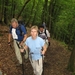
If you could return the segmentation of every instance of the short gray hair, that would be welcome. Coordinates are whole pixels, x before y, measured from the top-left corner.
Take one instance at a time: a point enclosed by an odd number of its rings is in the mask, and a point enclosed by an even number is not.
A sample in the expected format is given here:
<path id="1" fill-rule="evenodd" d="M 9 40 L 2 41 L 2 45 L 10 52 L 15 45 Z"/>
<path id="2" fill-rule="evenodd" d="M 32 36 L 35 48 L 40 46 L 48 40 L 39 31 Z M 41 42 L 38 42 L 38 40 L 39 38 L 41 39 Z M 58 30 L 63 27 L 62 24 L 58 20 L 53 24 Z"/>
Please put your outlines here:
<path id="1" fill-rule="evenodd" d="M 18 20 L 15 18 L 14 17 L 11 21 L 11 23 L 15 22 L 18 23 Z"/>

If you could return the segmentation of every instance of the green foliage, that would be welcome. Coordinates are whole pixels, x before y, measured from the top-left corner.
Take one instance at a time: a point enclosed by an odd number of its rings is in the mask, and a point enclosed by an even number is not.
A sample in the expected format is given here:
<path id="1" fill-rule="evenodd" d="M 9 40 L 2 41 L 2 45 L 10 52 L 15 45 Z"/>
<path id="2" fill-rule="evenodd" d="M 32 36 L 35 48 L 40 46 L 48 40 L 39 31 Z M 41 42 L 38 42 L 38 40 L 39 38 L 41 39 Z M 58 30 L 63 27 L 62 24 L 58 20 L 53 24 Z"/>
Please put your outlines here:
<path id="1" fill-rule="evenodd" d="M 24 9 L 22 14 L 21 15 L 25 21 L 26 23 L 28 21 L 30 16 L 31 16 L 30 24 L 31 23 L 32 23 L 34 15 L 35 15 L 35 12 L 38 12 L 36 13 L 37 15 L 36 14 L 35 24 L 39 24 L 41 20 L 42 9 L 43 7 L 42 8 L 43 0 L 40 0 L 39 3 L 37 10 L 36 8 L 38 1 L 39 0 L 35 0 L 35 6 L 34 4 L 33 13 L 31 14 L 32 11 L 31 11 L 33 4 L 33 2 L 34 0 L 32 0 L 26 5 L 25 9 Z M 21 10 L 19 9 L 22 8 L 22 4 L 21 7 L 20 4 L 18 4 L 20 8 L 19 8 L 18 12 L 19 11 Z"/>
<path id="2" fill-rule="evenodd" d="M 57 0 L 55 3 L 55 5 L 52 17 L 53 19 L 52 23 L 53 22 L 52 28 L 54 28 L 52 30 L 54 31 L 52 31 L 55 38 L 59 40 L 63 41 L 68 44 L 68 48 L 71 49 L 71 54 L 68 65 L 67 69 L 72 72 L 74 72 L 75 68 L 74 70 L 75 63 L 74 65 L 75 61 L 74 62 L 75 58 L 75 0 L 60 0 L 62 1 Z"/>
<path id="3" fill-rule="evenodd" d="M 21 18 L 26 22 L 32 23 L 38 25 L 44 20 L 47 23 L 48 22 L 49 27 L 52 27 L 50 28 L 51 32 L 49 33 L 53 34 L 54 38 L 55 38 L 64 42 L 68 44 L 70 48 L 71 47 L 73 49 L 75 45 L 75 0 L 47 0 L 47 1 L 45 0 L 30 0 L 26 5 L 22 11 L 19 17 L 23 17 Z M 0 3 L 0 21 L 7 20 L 8 22 L 14 17 L 16 18 L 21 10 L 25 4 L 25 2 L 28 0 L 7 0 L 7 3 L 6 0 L 1 0 Z M 71 54 L 69 66 L 68 66 L 70 70 L 73 70 L 74 72 L 74 58 L 73 58 L 75 54 Z M 2 36 L 1 32 L 0 35 L 1 36 Z M 51 2 L 52 4 L 49 3 Z M 48 3 L 46 2 L 48 1 Z M 73 51 L 72 53 L 74 53 Z M 52 7 L 49 7 L 50 6 Z"/>
<path id="4" fill-rule="evenodd" d="M 54 31 L 53 31 L 56 36 L 55 37 L 60 40 L 65 41 L 66 43 L 70 43 L 69 42 L 68 40 L 72 41 L 75 35 L 74 36 L 75 28 L 75 22 L 74 24 L 75 20 L 74 18 L 75 12 L 74 14 L 75 10 L 74 11 L 75 7 L 75 1 L 74 0 L 64 1 L 66 0 L 63 0 L 59 1 L 59 6 L 61 6 L 60 12 L 58 16 L 56 18 L 54 22 L 54 26 L 53 24 L 54 27 Z M 56 13 L 58 13 L 57 11 Z M 57 4 L 58 4 L 58 3 L 57 2 Z"/>
<path id="5" fill-rule="evenodd" d="M 75 75 L 75 71 L 74 73 L 71 75 Z"/>
<path id="6" fill-rule="evenodd" d="M 36 11 L 36 17 L 35 17 L 36 18 L 34 22 L 35 22 L 35 24 L 39 24 L 41 22 L 41 14 L 42 14 L 43 4 L 44 3 L 44 0 L 40 0 L 41 1 L 35 0 L 35 4 L 33 10 L 31 10 L 33 5 L 33 2 L 34 0 L 30 0 L 30 2 L 27 3 L 23 11 L 22 12 L 20 16 L 23 18 L 24 21 L 26 21 L 26 22 L 28 21 L 30 16 L 31 16 L 30 22 L 32 22 Z M 16 0 L 16 1 L 15 0 L 8 0 L 8 5 L 4 5 L 4 7 L 2 7 L 3 4 L 2 3 L 3 3 L 3 1 L 0 2 L 0 8 L 2 11 L 0 11 L 0 13 L 2 13 L 3 9 L 7 8 L 7 12 L 5 14 L 7 14 L 7 18 L 10 21 L 12 19 L 12 16 L 14 14 L 14 17 L 17 17 L 23 6 L 27 0 Z M 37 6 L 37 3 L 39 2 L 38 6 Z M 3 13 L 2 15 L 4 15 Z M 32 11 L 32 14 L 31 14 Z M 4 2 L 5 2 L 5 1 Z M 36 6 L 37 6 L 37 7 Z"/>

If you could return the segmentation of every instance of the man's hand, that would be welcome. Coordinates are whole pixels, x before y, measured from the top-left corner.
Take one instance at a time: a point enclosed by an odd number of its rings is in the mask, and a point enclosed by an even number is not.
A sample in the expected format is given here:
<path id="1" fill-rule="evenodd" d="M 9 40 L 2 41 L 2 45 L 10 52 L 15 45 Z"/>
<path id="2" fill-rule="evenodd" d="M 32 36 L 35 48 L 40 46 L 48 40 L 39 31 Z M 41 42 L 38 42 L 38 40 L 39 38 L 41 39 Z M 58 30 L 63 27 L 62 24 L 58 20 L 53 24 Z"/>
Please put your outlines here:
<path id="1" fill-rule="evenodd" d="M 12 47 L 9 41 L 8 44 L 12 50 Z"/>
<path id="2" fill-rule="evenodd" d="M 11 45 L 9 41 L 8 43 L 9 47 Z"/>
<path id="3" fill-rule="evenodd" d="M 43 56 L 45 53 L 44 49 L 41 53 Z"/>
<path id="4" fill-rule="evenodd" d="M 25 49 L 20 49 L 20 53 L 21 51 L 23 54 L 24 50 Z"/>
<path id="5" fill-rule="evenodd" d="M 23 46 L 24 42 L 22 40 L 19 45 L 22 46 Z"/>

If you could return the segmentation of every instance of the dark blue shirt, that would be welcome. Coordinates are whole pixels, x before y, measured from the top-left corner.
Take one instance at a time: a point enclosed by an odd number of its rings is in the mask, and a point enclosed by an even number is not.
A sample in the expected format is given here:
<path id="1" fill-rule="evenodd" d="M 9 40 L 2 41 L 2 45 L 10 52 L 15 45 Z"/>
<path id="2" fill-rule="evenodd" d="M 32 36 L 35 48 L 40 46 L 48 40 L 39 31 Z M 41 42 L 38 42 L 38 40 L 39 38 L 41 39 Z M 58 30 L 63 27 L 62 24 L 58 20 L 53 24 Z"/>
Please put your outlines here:
<path id="1" fill-rule="evenodd" d="M 24 37 L 25 33 L 26 35 L 26 30 L 24 26 L 23 25 L 19 25 L 16 29 L 16 33 L 18 37 L 19 38 L 14 40 L 21 41 L 22 41 Z M 14 27 L 10 26 L 10 31 L 9 31 L 12 35 L 12 28 Z"/>

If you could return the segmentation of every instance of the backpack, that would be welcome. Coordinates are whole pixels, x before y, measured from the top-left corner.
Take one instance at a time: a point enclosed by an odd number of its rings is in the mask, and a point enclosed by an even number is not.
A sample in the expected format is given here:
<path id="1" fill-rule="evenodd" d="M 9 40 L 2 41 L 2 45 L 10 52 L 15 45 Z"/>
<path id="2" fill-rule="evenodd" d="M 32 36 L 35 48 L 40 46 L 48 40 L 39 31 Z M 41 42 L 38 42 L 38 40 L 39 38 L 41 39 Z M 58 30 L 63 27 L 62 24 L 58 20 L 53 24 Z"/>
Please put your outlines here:
<path id="1" fill-rule="evenodd" d="M 18 21 L 19 26 L 20 25 L 23 25 L 24 26 L 26 31 L 27 31 L 27 30 L 23 21 Z"/>
<path id="2" fill-rule="evenodd" d="M 40 35 L 44 33 L 40 33 L 40 30 L 38 33 L 39 37 L 44 38 L 42 39 L 47 39 L 48 38 L 47 35 L 46 30 L 48 29 L 45 29 L 44 32 L 46 36 L 47 37 L 43 37 Z"/>
<path id="3" fill-rule="evenodd" d="M 25 24 L 21 24 L 21 22 L 18 27 L 18 29 L 20 32 L 20 36 L 23 36 L 24 34 L 22 31 L 21 27 L 22 25 L 25 27 L 26 32 L 27 31 L 26 27 L 24 25 Z M 13 27 L 11 26 L 10 30 L 12 30 Z"/>

